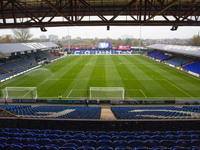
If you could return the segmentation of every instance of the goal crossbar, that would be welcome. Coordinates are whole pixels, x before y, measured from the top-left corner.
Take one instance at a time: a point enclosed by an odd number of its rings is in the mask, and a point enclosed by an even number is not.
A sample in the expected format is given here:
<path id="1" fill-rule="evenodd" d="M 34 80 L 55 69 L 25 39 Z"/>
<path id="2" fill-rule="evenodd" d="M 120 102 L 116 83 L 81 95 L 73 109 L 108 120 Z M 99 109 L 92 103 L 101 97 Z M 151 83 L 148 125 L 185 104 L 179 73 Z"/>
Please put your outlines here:
<path id="1" fill-rule="evenodd" d="M 37 88 L 35 87 L 6 87 L 2 90 L 3 96 L 3 97 L 10 98 L 32 98 L 36 99 L 37 97 Z"/>
<path id="2" fill-rule="evenodd" d="M 124 100 L 125 91 L 123 87 L 90 87 L 90 99 L 119 99 Z"/>

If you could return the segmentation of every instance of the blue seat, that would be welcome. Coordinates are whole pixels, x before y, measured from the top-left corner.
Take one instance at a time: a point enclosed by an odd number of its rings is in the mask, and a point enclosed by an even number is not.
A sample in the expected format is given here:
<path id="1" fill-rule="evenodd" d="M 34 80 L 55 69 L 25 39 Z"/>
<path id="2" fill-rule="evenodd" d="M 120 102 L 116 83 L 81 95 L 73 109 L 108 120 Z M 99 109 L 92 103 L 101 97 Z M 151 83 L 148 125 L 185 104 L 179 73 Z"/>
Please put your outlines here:
<path id="1" fill-rule="evenodd" d="M 189 148 L 182 146 L 174 146 L 173 148 L 172 146 L 170 150 L 189 150 Z"/>
<path id="2" fill-rule="evenodd" d="M 85 135 L 96 135 L 96 132 L 94 131 L 85 131 Z"/>
<path id="3" fill-rule="evenodd" d="M 123 146 L 127 146 L 127 141 L 125 140 L 115 140 L 114 142 L 113 140 L 113 145 L 114 147 Z"/>
<path id="4" fill-rule="evenodd" d="M 72 147 L 59 147 L 59 150 L 78 150 L 76 148 Z"/>
<path id="5" fill-rule="evenodd" d="M 52 140 L 48 138 L 42 138 L 37 140 L 37 144 L 44 145 L 51 144 L 51 142 Z"/>
<path id="6" fill-rule="evenodd" d="M 101 140 L 102 139 L 106 139 L 111 140 L 111 137 L 108 135 L 100 135 L 98 139 Z"/>
<path id="7" fill-rule="evenodd" d="M 138 146 L 140 147 L 136 147 L 132 150 L 150 150 L 150 148 L 142 146 Z"/>
<path id="8" fill-rule="evenodd" d="M 101 135 L 107 135 L 109 134 L 105 131 L 97 131 L 96 134 L 100 136 Z"/>
<path id="9" fill-rule="evenodd" d="M 42 150 L 58 150 L 58 147 L 50 146 L 43 146 L 39 149 Z"/>
<path id="10" fill-rule="evenodd" d="M 144 146 L 147 147 L 154 147 L 159 145 L 159 141 L 155 140 L 148 140 L 144 141 Z"/>
<path id="11" fill-rule="evenodd" d="M 41 133 L 43 134 L 39 133 L 41 134 L 36 134 L 37 138 L 46 138 L 47 136 L 48 135 Z"/>
<path id="12" fill-rule="evenodd" d="M 97 150 L 113 150 L 113 148 L 109 146 L 101 146 L 96 149 Z"/>
<path id="13" fill-rule="evenodd" d="M 85 139 L 85 135 L 81 133 L 77 134 L 74 134 L 76 135 L 72 136 L 73 139 L 77 139 L 81 140 Z"/>
<path id="14" fill-rule="evenodd" d="M 194 146 L 200 146 L 200 140 L 191 140 L 191 145 Z"/>
<path id="15" fill-rule="evenodd" d="M 107 132 L 109 134 L 107 135 L 114 136 L 112 135 L 116 135 L 120 134 L 116 131 L 111 131 Z"/>
<path id="16" fill-rule="evenodd" d="M 9 137 L 8 139 L 8 143 L 12 144 L 13 143 L 21 143 L 22 142 L 22 138 L 20 137 Z"/>
<path id="17" fill-rule="evenodd" d="M 124 136 L 120 135 L 114 135 L 110 138 L 114 141 L 115 140 L 124 140 Z"/>
<path id="18" fill-rule="evenodd" d="M 67 143 L 62 146 L 63 147 L 73 148 L 77 149 L 78 147 L 78 145 L 74 143 Z"/>
<path id="19" fill-rule="evenodd" d="M 64 139 L 54 139 L 50 142 L 53 144 L 60 146 L 64 145 L 66 142 L 66 140 Z"/>
<path id="20" fill-rule="evenodd" d="M 162 140 L 159 142 L 161 146 L 168 147 L 172 147 L 176 145 L 175 142 L 176 141 L 170 140 Z"/>
<path id="21" fill-rule="evenodd" d="M 91 146 L 95 147 L 97 145 L 97 141 L 95 140 L 89 139 L 87 139 L 83 141 L 83 145 L 86 146 Z"/>
<path id="22" fill-rule="evenodd" d="M 161 135 L 153 135 L 149 138 L 152 140 L 163 140 L 165 138 Z"/>
<path id="23" fill-rule="evenodd" d="M 200 135 L 198 134 L 192 134 L 191 137 L 191 139 L 200 139 Z"/>
<path id="24" fill-rule="evenodd" d="M 60 138 L 67 140 L 68 140 L 72 139 L 72 135 L 68 134 L 62 134 L 64 135 L 60 135 Z"/>
<path id="25" fill-rule="evenodd" d="M 115 147 L 115 150 L 132 150 L 132 148 L 128 146 L 119 146 Z"/>
<path id="26" fill-rule="evenodd" d="M 149 140 L 151 136 L 147 135 L 140 135 L 139 137 L 138 135 L 138 140 Z"/>
<path id="27" fill-rule="evenodd" d="M 95 150 L 95 148 L 91 146 L 81 146 L 83 147 L 79 147 L 78 150 Z"/>
<path id="28" fill-rule="evenodd" d="M 102 139 L 104 140 L 99 140 L 97 144 L 99 146 L 97 147 L 104 146 L 112 146 L 112 141 L 107 139 Z"/>
<path id="29" fill-rule="evenodd" d="M 39 146 L 35 145 L 25 145 L 24 147 L 23 145 L 23 150 L 39 150 L 41 148 Z"/>
<path id="30" fill-rule="evenodd" d="M 178 139 L 189 140 L 191 139 L 191 136 L 189 135 L 178 135 L 177 137 Z"/>
<path id="31" fill-rule="evenodd" d="M 144 142 L 140 140 L 132 140 L 128 142 L 128 145 L 133 148 L 139 146 L 143 146 L 144 144 Z"/>
<path id="32" fill-rule="evenodd" d="M 36 143 L 37 139 L 38 138 L 23 138 L 23 141 L 22 141 L 25 145 L 32 144 Z"/>
<path id="33" fill-rule="evenodd" d="M 193 146 L 189 148 L 192 150 L 200 150 L 200 147 L 198 146 Z"/>
<path id="34" fill-rule="evenodd" d="M 178 146 L 190 147 L 191 145 L 191 144 L 190 140 L 177 140 L 176 143 L 177 147 Z"/>
<path id="35" fill-rule="evenodd" d="M 47 134 L 47 138 L 54 139 L 58 139 L 59 137 L 59 135 L 57 134 Z"/>
<path id="36" fill-rule="evenodd" d="M 0 144 L 0 149 L 4 150 L 2 149 L 4 149 L 6 145 L 2 144 Z"/>
<path id="37" fill-rule="evenodd" d="M 133 135 L 128 135 L 123 138 L 128 141 L 133 140 L 138 140 L 137 136 Z"/>
<path id="38" fill-rule="evenodd" d="M 8 139 L 8 137 L 0 137 L 0 141 L 6 143 L 7 143 Z"/>
<path id="39" fill-rule="evenodd" d="M 72 140 L 67 140 L 66 143 L 73 143 L 78 145 L 78 147 L 82 146 L 82 141 L 78 139 L 70 139 Z"/>
<path id="40" fill-rule="evenodd" d="M 156 146 L 151 148 L 153 149 L 151 150 L 167 150 L 169 149 L 163 146 Z"/>
<path id="41" fill-rule="evenodd" d="M 3 148 L 6 150 L 22 150 L 23 147 L 19 145 L 8 144 Z"/>
<path id="42" fill-rule="evenodd" d="M 168 134 L 164 136 L 164 139 L 167 140 L 176 140 L 177 138 L 177 136 L 176 135 Z"/>
<path id="43" fill-rule="evenodd" d="M 98 140 L 98 136 L 96 135 L 89 134 L 91 135 L 87 135 L 85 138 L 85 139 L 89 139 Z"/>
<path id="44" fill-rule="evenodd" d="M 130 132 L 126 131 L 122 131 L 120 132 L 119 133 L 119 134 L 125 136 L 130 134 Z"/>

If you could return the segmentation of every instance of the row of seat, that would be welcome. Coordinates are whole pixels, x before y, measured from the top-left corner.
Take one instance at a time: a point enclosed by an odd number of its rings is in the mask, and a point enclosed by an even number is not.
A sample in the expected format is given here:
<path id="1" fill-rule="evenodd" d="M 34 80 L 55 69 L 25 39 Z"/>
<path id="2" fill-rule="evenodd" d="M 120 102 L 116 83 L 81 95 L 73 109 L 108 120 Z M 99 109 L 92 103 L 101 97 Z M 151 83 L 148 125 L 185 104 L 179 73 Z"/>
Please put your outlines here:
<path id="1" fill-rule="evenodd" d="M 111 107 L 111 109 L 117 119 L 199 119 L 200 117 L 200 111 L 199 106 L 196 106 L 195 108 L 191 106 L 185 107 L 179 108 L 181 107 L 177 107 L 169 106 L 171 107 L 165 106 L 167 107 Z"/>
<path id="2" fill-rule="evenodd" d="M 187 65 L 182 68 L 189 70 L 193 72 L 197 72 L 196 73 L 200 74 L 200 60 L 199 60 L 195 62 Z"/>
<path id="3" fill-rule="evenodd" d="M 65 143 L 64 145 L 60 146 L 59 146 L 55 144 L 39 145 L 41 144 L 29 144 L 25 145 L 21 143 L 18 143 L 8 144 L 0 142 L 0 149 L 3 150 L 199 150 L 200 148 L 199 146 L 183 147 L 185 146 L 171 146 L 173 147 L 157 146 L 152 147 L 142 146 L 131 147 L 129 146 L 118 146 L 114 147 L 108 146 L 95 146 L 97 147 L 87 145 L 81 146 L 80 147 L 76 144 L 72 143 Z"/>
<path id="4" fill-rule="evenodd" d="M 45 59 L 47 59 L 52 60 L 57 58 L 57 56 L 53 56 L 53 55 L 47 52 L 44 51 L 40 52 L 34 53 L 19 55 L 10 57 L 9 60 L 10 61 L 5 61 L 5 62 L 0 64 L 0 80 L 2 80 L 10 77 L 16 74 L 27 70 L 33 68 L 39 64 L 36 64 L 36 63 Z"/>
<path id="5" fill-rule="evenodd" d="M 75 106 L 46 106 L 28 107 L 22 107 L 19 109 L 14 109 L 16 108 L 11 109 L 7 109 L 6 106 L 4 108 L 10 112 L 20 117 L 25 118 L 55 118 L 74 119 L 100 119 L 101 109 L 101 107 L 93 107 Z M 7 114 L 6 112 L 2 111 L 0 111 L 0 114 L 4 114 L 3 115 Z M 13 106 L 7 106 L 9 108 Z"/>
<path id="6" fill-rule="evenodd" d="M 41 118 L 54 118 L 75 119 L 100 119 L 101 107 L 95 107 L 73 106 L 42 106 L 32 107 L 29 105 L 10 105 L 6 106 L 4 105 L 0 105 L 0 107 L 1 107 L 7 110 L 16 115 L 18 115 L 22 117 Z M 161 107 L 111 107 L 111 109 L 117 119 L 196 119 L 200 118 L 200 106 L 188 106 L 180 107 L 168 106 L 165 106 Z M 5 112 L 1 111 L 0 110 L 0 114 L 6 114 Z"/>
<path id="7" fill-rule="evenodd" d="M 75 149 L 101 150 L 105 149 L 112 150 L 116 149 L 117 150 L 133 150 L 131 149 L 143 150 L 147 149 L 158 150 L 166 149 L 175 150 L 189 149 L 196 150 L 200 149 L 200 131 L 191 130 L 187 131 L 78 131 L 66 130 L 68 131 L 59 130 L 43 129 L 45 130 L 37 129 L 0 128 L 0 149 L 7 150 L 13 149 L 18 150 L 24 149 L 43 150 L 61 150 L 68 149 L 77 150 Z"/>

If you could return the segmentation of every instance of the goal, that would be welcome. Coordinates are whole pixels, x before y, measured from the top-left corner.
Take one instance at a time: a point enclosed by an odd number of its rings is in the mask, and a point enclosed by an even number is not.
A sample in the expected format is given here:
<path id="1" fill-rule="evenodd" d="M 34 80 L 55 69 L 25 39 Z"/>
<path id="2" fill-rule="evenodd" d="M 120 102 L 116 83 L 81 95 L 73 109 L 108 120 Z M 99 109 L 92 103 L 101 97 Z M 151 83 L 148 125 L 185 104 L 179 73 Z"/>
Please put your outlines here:
<path id="1" fill-rule="evenodd" d="M 125 91 L 123 87 L 90 87 L 90 99 L 94 99 L 107 100 L 124 100 Z"/>
<path id="2" fill-rule="evenodd" d="M 35 87 L 7 87 L 2 90 L 3 96 L 3 97 L 10 98 L 14 98 L 29 99 L 36 99 L 37 97 L 37 88 Z"/>

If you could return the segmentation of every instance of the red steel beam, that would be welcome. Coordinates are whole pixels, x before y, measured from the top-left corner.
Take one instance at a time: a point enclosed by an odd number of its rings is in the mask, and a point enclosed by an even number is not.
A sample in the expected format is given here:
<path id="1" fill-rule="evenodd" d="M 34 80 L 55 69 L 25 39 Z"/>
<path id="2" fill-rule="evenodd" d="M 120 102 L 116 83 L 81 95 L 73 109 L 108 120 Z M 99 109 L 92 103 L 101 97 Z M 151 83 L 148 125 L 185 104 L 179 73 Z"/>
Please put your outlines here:
<path id="1" fill-rule="evenodd" d="M 17 23 L 16 18 L 16 13 L 15 8 L 14 1 L 12 1 L 12 11 L 14 23 Z"/>
<path id="2" fill-rule="evenodd" d="M 1 9 L 2 15 L 3 23 L 6 24 L 6 20 L 4 12 L 5 6 L 3 4 L 3 0 L 1 0 Z"/>
<path id="3" fill-rule="evenodd" d="M 158 12 L 154 14 L 149 18 L 145 21 L 145 23 L 149 21 L 156 16 L 160 14 L 175 4 L 178 0 L 174 0 L 166 6 L 161 10 Z M 144 24 L 143 23 L 143 25 L 144 25 Z"/>
<path id="4" fill-rule="evenodd" d="M 97 11 L 90 5 L 84 0 L 79 0 L 79 2 L 80 2 L 85 6 L 87 7 L 92 11 L 101 19 L 103 20 L 101 21 L 108 21 L 102 14 Z"/>
<path id="5" fill-rule="evenodd" d="M 73 23 L 70 19 L 70 18 L 66 16 L 60 11 L 50 2 L 47 0 L 41 0 L 43 1 L 48 5 L 55 11 L 62 16 L 67 20 L 68 20 L 69 23 L 73 24 Z"/>
<path id="6" fill-rule="evenodd" d="M 136 0 L 132 0 L 130 3 L 125 6 L 119 11 L 115 14 L 113 16 L 109 21 L 109 22 L 114 21 L 114 19 L 118 17 L 120 14 L 122 12 L 131 6 L 136 2 L 138 1 Z"/>

